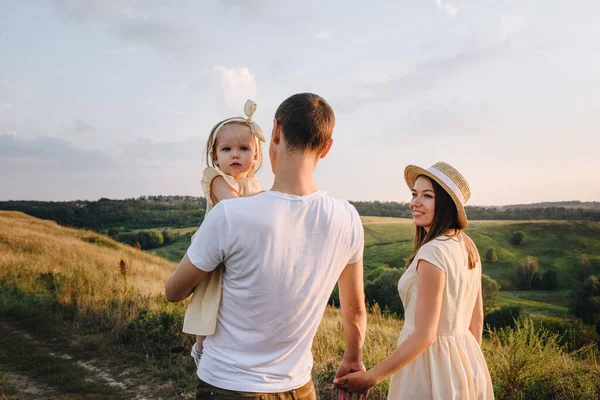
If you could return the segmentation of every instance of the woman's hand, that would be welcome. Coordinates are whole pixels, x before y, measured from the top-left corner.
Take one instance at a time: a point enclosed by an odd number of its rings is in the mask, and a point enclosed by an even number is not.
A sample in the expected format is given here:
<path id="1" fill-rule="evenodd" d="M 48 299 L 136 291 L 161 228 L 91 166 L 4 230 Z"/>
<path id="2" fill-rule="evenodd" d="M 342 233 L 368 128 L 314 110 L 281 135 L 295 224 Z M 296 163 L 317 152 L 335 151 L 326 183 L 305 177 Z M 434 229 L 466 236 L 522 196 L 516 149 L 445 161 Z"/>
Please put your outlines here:
<path id="1" fill-rule="evenodd" d="M 343 376 L 335 378 L 333 382 L 335 387 L 349 393 L 358 393 L 359 397 L 366 397 L 367 392 L 374 386 L 378 383 L 369 371 L 364 372 L 362 371 L 360 372 L 353 372 Z"/>

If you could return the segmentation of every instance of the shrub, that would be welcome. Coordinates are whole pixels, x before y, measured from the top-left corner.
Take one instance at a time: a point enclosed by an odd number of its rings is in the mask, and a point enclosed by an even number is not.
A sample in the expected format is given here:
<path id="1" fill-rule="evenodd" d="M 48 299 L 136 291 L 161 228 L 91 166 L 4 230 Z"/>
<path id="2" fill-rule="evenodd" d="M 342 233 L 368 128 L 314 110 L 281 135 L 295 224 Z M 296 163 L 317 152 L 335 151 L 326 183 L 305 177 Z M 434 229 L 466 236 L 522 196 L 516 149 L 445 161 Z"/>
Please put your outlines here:
<path id="1" fill-rule="evenodd" d="M 547 270 L 542 276 L 540 281 L 533 287 L 538 288 L 545 290 L 554 290 L 559 287 L 558 278 L 556 271 L 552 269 Z"/>
<path id="2" fill-rule="evenodd" d="M 558 335 L 560 344 L 570 351 L 578 350 L 586 346 L 592 346 L 600 342 L 600 337 L 595 331 L 594 327 L 584 324 L 580 319 L 575 319 L 549 318 L 545 318 L 539 321 L 539 326 L 550 332 L 554 333 Z"/>
<path id="3" fill-rule="evenodd" d="M 486 253 L 486 261 L 489 263 L 494 263 L 498 261 L 498 257 L 495 248 L 489 248 Z"/>
<path id="4" fill-rule="evenodd" d="M 166 229 L 162 231 L 162 235 L 164 240 L 164 244 L 168 244 L 174 242 L 177 238 L 178 236 L 175 231 L 168 229 Z"/>
<path id="5" fill-rule="evenodd" d="M 528 256 L 526 259 L 521 261 L 517 266 L 515 270 L 515 276 L 514 278 L 516 286 L 522 289 L 530 289 L 538 284 L 539 277 L 538 275 L 539 267 L 539 263 L 536 257 Z"/>
<path id="6" fill-rule="evenodd" d="M 486 315 L 484 322 L 491 329 L 499 329 L 507 327 L 511 328 L 516 326 L 516 324 L 523 320 L 523 311 L 522 307 L 512 306 L 505 306 Z"/>
<path id="7" fill-rule="evenodd" d="M 516 246 L 522 246 L 526 244 L 525 233 L 522 231 L 518 231 L 514 233 L 513 234 L 510 239 L 510 243 Z"/>
<path id="8" fill-rule="evenodd" d="M 571 299 L 571 312 L 576 316 L 582 319 L 584 323 L 591 325 L 596 325 L 600 320 L 600 279 L 594 275 L 587 278 L 581 286 L 573 292 Z"/>
<path id="9" fill-rule="evenodd" d="M 141 245 L 142 249 L 150 249 L 154 248 L 159 247 L 164 243 L 164 239 L 161 232 L 149 230 L 150 231 L 142 231 L 137 233 L 137 240 Z"/>
<path id="10" fill-rule="evenodd" d="M 131 321 L 118 335 L 120 342 L 126 345 L 133 345 L 155 358 L 163 358 L 170 355 L 170 350 L 181 346 L 184 335 L 181 331 L 181 327 L 183 323 L 182 316 L 176 313 L 168 312 L 152 313 L 146 310 L 141 310 L 137 318 Z"/>
<path id="11" fill-rule="evenodd" d="M 496 281 L 488 276 L 489 275 L 482 274 L 482 292 L 484 313 L 488 313 L 493 310 L 496 306 L 496 300 L 498 292 L 499 292 L 500 286 Z"/>
<path id="12" fill-rule="evenodd" d="M 580 353 L 581 358 L 589 355 L 589 360 L 577 360 L 574 355 L 567 353 L 561 345 L 559 336 L 542 328 L 536 328 L 531 320 L 515 323 L 515 327 L 490 331 L 490 342 L 483 345 L 494 388 L 496 400 L 555 399 L 597 399 L 600 392 L 600 381 L 596 378 L 600 372 L 593 350 L 588 348 Z"/>
<path id="13" fill-rule="evenodd" d="M 366 284 L 365 291 L 366 300 L 371 304 L 377 303 L 382 309 L 387 310 L 394 315 L 400 316 L 404 316 L 404 309 L 398 293 L 398 282 L 400 278 L 406 270 L 406 268 L 399 269 L 390 269 L 383 272 L 373 281 Z"/>

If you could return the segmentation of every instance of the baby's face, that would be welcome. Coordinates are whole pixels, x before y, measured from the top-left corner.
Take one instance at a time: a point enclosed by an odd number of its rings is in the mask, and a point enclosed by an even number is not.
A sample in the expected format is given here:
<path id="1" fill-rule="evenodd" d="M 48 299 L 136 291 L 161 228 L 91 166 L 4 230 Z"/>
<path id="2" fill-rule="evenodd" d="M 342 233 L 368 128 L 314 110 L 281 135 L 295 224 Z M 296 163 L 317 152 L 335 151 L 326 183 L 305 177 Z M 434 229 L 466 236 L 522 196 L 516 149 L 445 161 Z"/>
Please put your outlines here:
<path id="1" fill-rule="evenodd" d="M 218 135 L 216 149 L 216 153 L 213 157 L 214 163 L 225 173 L 237 179 L 246 177 L 255 164 L 257 160 L 254 137 L 250 131 L 249 127 L 241 124 L 228 124 L 222 127 Z"/>

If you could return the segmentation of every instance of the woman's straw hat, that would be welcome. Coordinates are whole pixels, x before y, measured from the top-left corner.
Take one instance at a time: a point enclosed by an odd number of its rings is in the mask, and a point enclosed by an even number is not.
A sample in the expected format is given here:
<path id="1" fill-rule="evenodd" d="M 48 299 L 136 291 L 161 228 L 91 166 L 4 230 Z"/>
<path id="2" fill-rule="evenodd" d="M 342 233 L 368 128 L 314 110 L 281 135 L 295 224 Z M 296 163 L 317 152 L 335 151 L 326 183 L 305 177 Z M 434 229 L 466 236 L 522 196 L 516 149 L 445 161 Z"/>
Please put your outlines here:
<path id="1" fill-rule="evenodd" d="M 418 166 L 410 165 L 405 168 L 405 179 L 410 189 L 413 189 L 415 182 L 420 175 L 425 176 L 437 182 L 452 198 L 456 206 L 458 214 L 458 221 L 460 229 L 466 228 L 468 224 L 467 217 L 464 206 L 469 199 L 471 194 L 468 184 L 464 177 L 454 168 L 450 165 L 444 162 L 438 162 L 428 169 L 424 169 Z"/>

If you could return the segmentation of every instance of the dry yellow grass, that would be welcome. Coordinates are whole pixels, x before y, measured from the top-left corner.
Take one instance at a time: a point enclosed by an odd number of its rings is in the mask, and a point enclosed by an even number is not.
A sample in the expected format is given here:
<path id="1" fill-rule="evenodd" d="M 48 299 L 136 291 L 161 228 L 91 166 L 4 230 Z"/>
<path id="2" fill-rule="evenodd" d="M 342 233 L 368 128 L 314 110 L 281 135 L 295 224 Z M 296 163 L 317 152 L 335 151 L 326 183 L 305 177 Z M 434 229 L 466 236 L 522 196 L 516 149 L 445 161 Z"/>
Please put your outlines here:
<path id="1" fill-rule="evenodd" d="M 86 296 L 90 300 L 106 298 L 116 287 L 123 285 L 123 279 L 120 272 L 119 265 L 121 258 L 128 264 L 128 287 L 140 295 L 158 295 L 163 293 L 165 281 L 174 268 L 174 264 L 159 257 L 139 251 L 93 232 L 62 227 L 51 221 L 40 220 L 18 212 L 0 211 L 0 265 L 5 273 L 17 273 L 32 277 L 41 273 L 57 273 L 69 278 L 83 273 L 90 289 Z M 87 242 L 91 240 L 100 240 L 95 243 Z"/>
<path id="2" fill-rule="evenodd" d="M 142 307 L 151 310 L 159 310 L 162 302 L 150 301 L 125 309 L 111 311 L 106 308 L 106 304 L 117 299 L 149 298 L 159 299 L 164 294 L 164 283 L 175 267 L 173 263 L 147 253 L 141 252 L 93 232 L 62 227 L 51 221 L 42 220 L 17 212 L 0 211 L 0 278 L 4 283 L 17 286 L 21 292 L 35 294 L 43 283 L 60 286 L 60 290 L 55 290 L 56 302 L 62 305 L 75 305 L 80 316 L 94 311 L 104 315 L 114 312 L 130 314 L 124 320 L 116 321 L 115 329 L 127 323 L 129 318 L 133 318 Z M 128 266 L 126 279 L 121 275 L 120 262 L 122 258 Z"/>

